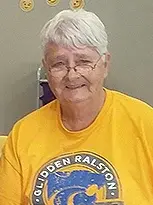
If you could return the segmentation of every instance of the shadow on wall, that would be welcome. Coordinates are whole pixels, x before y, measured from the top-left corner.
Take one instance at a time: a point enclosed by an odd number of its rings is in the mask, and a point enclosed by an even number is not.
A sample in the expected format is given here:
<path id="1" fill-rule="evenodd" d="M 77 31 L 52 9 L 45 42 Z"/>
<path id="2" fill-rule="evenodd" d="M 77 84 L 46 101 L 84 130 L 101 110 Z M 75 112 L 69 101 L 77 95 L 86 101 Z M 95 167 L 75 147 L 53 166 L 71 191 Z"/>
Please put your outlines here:
<path id="1" fill-rule="evenodd" d="M 4 131 L 8 133 L 14 124 L 14 123 L 20 119 L 24 116 L 36 109 L 36 96 L 37 84 L 36 73 L 37 65 L 27 65 L 25 66 L 24 64 L 24 68 L 29 66 L 30 68 L 33 67 L 33 69 L 26 71 L 27 74 L 23 73 L 23 72 L 21 69 L 22 75 L 18 79 L 20 80 L 17 80 L 8 85 L 6 89 L 8 90 L 7 95 L 6 97 L 5 95 L 6 103 L 5 108 L 5 112 L 4 114 L 5 118 Z"/>

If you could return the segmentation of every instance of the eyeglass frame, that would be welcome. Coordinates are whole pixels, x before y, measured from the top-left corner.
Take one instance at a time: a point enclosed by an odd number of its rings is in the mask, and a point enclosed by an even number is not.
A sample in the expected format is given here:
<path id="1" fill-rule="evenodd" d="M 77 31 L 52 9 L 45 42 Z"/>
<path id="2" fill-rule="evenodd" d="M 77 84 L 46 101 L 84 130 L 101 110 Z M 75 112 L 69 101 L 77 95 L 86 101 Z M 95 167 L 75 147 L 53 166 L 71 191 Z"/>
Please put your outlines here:
<path id="1" fill-rule="evenodd" d="M 107 53 L 103 53 L 103 55 L 101 55 L 93 66 L 91 65 L 86 64 L 86 66 L 89 66 L 93 72 L 94 69 L 95 70 L 96 67 L 98 63 L 103 56 L 104 55 Z M 76 65 L 73 67 L 69 67 L 71 66 L 64 65 L 67 70 L 66 76 L 68 72 L 69 73 L 72 68 L 76 73 L 82 74 L 78 72 L 77 71 L 76 67 L 80 65 Z M 49 71 L 52 75 L 51 71 L 52 69 L 50 65 L 49 70 Z M 84 65 L 85 65 L 85 64 L 84 63 Z"/>

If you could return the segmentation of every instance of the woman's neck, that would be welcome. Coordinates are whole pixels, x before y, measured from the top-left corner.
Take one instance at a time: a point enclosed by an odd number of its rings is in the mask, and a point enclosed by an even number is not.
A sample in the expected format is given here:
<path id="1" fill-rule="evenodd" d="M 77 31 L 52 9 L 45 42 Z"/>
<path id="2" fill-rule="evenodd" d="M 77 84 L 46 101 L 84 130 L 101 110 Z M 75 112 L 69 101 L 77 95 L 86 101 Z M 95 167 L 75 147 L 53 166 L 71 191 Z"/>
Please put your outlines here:
<path id="1" fill-rule="evenodd" d="M 82 102 L 76 103 L 65 103 L 61 104 L 61 118 L 64 125 L 68 130 L 74 131 L 78 131 L 84 129 L 90 125 L 95 119 L 103 106 L 105 99 L 105 91 L 102 89 L 99 94 L 98 92 L 93 98 L 86 100 Z"/>

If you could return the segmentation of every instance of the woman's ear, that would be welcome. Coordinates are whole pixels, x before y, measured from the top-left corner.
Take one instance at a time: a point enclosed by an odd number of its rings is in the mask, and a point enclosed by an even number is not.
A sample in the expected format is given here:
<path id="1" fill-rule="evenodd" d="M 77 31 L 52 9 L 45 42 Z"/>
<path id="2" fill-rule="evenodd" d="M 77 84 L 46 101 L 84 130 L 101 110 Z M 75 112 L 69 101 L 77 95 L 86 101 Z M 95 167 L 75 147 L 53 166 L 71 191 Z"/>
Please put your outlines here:
<path id="1" fill-rule="evenodd" d="M 42 60 L 42 64 L 45 69 L 46 65 L 44 58 Z"/>
<path id="2" fill-rule="evenodd" d="M 106 54 L 105 52 L 104 59 L 105 67 L 107 67 L 110 63 L 111 56 L 109 52 L 107 52 Z"/>
<path id="3" fill-rule="evenodd" d="M 45 70 L 47 70 L 47 65 L 45 59 L 43 57 L 42 62 L 42 64 Z"/>
<path id="4" fill-rule="evenodd" d="M 111 56 L 109 52 L 107 52 L 104 56 L 104 70 L 105 68 L 104 78 L 106 78 L 110 69 L 110 64 Z"/>

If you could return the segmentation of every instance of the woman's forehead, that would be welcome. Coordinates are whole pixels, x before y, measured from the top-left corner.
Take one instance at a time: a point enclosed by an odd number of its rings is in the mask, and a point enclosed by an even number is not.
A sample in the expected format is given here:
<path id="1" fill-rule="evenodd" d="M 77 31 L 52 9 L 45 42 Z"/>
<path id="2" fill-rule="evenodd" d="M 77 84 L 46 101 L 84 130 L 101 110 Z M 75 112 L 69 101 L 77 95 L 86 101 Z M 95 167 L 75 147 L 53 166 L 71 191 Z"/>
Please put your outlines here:
<path id="1" fill-rule="evenodd" d="M 86 46 L 78 48 L 74 47 L 67 47 L 59 45 L 53 44 L 51 44 L 47 46 L 46 51 L 45 53 L 51 57 L 56 58 L 65 57 L 69 57 L 70 55 L 74 56 L 78 58 L 86 58 L 90 57 L 93 58 L 99 56 L 99 55 L 95 48 L 93 48 Z"/>

